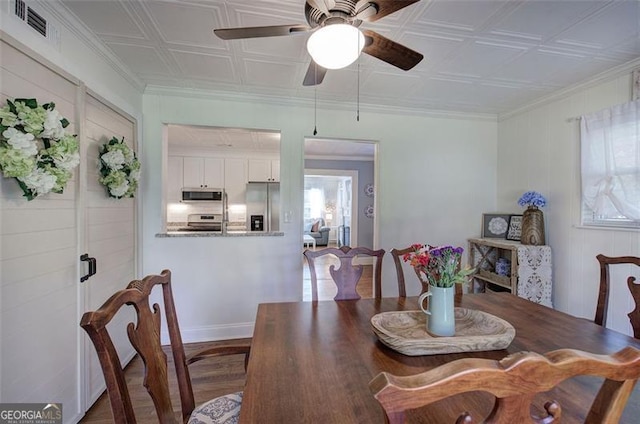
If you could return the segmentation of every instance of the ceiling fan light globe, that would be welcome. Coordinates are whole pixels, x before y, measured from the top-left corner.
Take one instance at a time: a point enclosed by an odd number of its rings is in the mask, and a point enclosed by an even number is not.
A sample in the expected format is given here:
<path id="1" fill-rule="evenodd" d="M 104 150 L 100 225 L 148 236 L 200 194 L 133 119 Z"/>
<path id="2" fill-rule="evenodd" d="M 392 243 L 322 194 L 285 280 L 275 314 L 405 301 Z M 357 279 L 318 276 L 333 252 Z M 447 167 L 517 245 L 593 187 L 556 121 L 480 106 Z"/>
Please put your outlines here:
<path id="1" fill-rule="evenodd" d="M 307 42 L 307 49 L 316 64 L 327 69 L 341 69 L 353 63 L 359 56 L 364 46 L 364 36 L 358 28 L 348 24 L 331 24 L 323 27 L 314 32 L 309 38 Z"/>

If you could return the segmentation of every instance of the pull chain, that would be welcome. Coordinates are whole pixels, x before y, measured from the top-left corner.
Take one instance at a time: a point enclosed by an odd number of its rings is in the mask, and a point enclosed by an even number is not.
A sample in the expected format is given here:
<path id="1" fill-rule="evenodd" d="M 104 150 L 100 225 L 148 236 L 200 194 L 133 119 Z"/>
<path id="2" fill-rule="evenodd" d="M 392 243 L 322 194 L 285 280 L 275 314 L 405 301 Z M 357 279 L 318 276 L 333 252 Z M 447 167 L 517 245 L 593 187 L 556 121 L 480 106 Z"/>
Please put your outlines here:
<path id="1" fill-rule="evenodd" d="M 313 136 L 317 135 L 317 65 L 314 61 L 314 83 L 315 81 L 314 88 L 314 127 Z"/>
<path id="2" fill-rule="evenodd" d="M 360 114 L 359 108 L 360 86 L 360 59 L 358 59 L 357 68 L 357 122 L 359 122 Z"/>
<path id="3" fill-rule="evenodd" d="M 359 106 L 360 94 L 360 66 L 361 56 L 360 39 L 358 36 L 358 49 L 357 70 L 357 122 L 359 122 L 360 114 Z"/>

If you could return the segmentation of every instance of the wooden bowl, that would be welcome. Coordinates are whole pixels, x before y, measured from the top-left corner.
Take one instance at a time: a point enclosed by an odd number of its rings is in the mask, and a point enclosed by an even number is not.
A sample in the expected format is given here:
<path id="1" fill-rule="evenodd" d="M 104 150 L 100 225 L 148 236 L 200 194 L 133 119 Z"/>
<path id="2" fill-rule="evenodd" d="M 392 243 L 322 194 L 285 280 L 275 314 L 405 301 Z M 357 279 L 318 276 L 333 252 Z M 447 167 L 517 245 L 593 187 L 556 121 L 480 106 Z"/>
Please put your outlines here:
<path id="1" fill-rule="evenodd" d="M 392 349 L 409 356 L 429 355 L 449 353 L 498 350 L 506 348 L 512 341 L 515 336 L 515 330 L 513 326 L 503 319 L 481 311 L 463 308 L 455 308 L 455 335 L 450 337 L 440 337 L 431 335 L 427 331 L 426 324 L 427 316 L 421 311 L 396 311 L 377 314 L 371 318 L 372 327 L 381 342 Z"/>

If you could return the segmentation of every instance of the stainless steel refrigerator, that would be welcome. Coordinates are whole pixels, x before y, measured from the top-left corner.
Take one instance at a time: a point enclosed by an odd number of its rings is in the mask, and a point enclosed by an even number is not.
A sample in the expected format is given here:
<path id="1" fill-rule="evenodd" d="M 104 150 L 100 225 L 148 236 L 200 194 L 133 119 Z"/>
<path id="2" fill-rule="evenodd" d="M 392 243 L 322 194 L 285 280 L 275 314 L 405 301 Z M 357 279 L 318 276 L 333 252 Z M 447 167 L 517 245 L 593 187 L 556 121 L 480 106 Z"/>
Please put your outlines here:
<path id="1" fill-rule="evenodd" d="M 246 197 L 246 209 L 247 229 L 250 231 L 279 231 L 280 211 L 280 183 L 274 182 L 251 182 L 247 184 Z"/>

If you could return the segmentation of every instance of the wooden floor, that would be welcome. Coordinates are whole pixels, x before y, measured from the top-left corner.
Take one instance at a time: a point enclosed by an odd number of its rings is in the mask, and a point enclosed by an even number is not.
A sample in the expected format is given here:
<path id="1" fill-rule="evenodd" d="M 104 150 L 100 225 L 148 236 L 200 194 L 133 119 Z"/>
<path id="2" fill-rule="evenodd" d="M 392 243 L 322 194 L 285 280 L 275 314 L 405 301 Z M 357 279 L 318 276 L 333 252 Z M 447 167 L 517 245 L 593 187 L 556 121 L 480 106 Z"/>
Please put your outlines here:
<path id="1" fill-rule="evenodd" d="M 190 366 L 191 378 L 197 405 L 218 396 L 243 390 L 245 378 L 243 354 L 232 356 L 201 361 Z M 127 366 L 126 373 L 127 379 L 136 413 L 138 423 L 157 423 L 157 417 L 151 399 L 142 385 L 144 374 L 141 358 L 137 357 Z M 323 263 L 324 267 L 319 267 L 318 296 L 319 300 L 332 300 L 337 291 L 329 273 L 329 266 L 333 264 L 340 265 L 336 259 L 321 259 L 318 263 Z M 108 396 L 104 393 L 86 414 L 80 423 L 105 424 L 113 422 Z M 358 286 L 358 292 L 363 298 L 372 296 L 372 279 L 373 269 L 372 265 L 366 265 L 362 278 Z M 169 375 L 174 405 L 174 411 L 180 411 L 179 398 L 172 358 L 169 350 L 165 348 L 169 364 Z M 304 264 L 303 287 L 303 300 L 311 301 L 311 288 L 308 265 L 301 254 Z M 184 345 L 188 355 L 198 350 L 211 346 L 232 343 L 234 341 L 221 341 L 217 342 L 190 344 Z M 179 412 L 176 412 L 176 419 L 180 421 Z"/>

